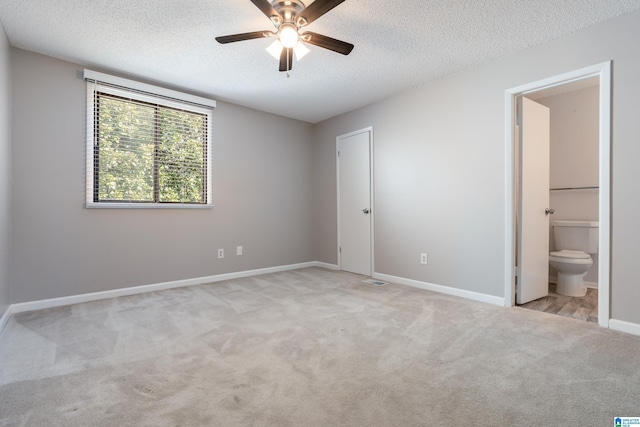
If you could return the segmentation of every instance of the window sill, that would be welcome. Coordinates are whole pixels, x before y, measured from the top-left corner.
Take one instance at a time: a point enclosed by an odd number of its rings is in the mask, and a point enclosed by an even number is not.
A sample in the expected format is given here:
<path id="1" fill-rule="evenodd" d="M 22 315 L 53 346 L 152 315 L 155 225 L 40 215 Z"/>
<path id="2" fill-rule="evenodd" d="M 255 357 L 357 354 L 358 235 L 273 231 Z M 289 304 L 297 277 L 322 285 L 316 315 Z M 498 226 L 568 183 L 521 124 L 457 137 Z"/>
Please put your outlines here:
<path id="1" fill-rule="evenodd" d="M 86 203 L 85 207 L 88 209 L 212 209 L 214 205 L 210 204 L 199 205 L 193 204 L 150 203 L 95 203 Z"/>

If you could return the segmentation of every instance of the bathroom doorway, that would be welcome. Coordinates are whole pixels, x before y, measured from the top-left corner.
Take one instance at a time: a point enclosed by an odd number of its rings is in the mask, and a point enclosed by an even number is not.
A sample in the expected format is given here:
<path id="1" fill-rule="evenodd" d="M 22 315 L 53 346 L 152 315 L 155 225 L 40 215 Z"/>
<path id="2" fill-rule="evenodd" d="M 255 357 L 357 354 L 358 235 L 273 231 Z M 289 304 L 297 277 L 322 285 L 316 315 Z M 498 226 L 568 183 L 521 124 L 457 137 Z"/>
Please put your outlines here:
<path id="1" fill-rule="evenodd" d="M 510 306 L 534 298 L 530 305 L 545 311 L 596 321 L 602 326 L 609 327 L 609 236 L 610 210 L 609 201 L 610 165 L 610 64 L 608 62 L 511 89 L 506 93 L 507 121 L 507 195 L 507 228 L 506 232 L 507 264 L 505 279 L 506 305 Z M 524 97 L 558 112 L 551 150 L 549 181 L 545 190 L 548 196 L 548 206 L 537 207 L 542 213 L 546 208 L 555 209 L 555 214 L 548 215 L 552 220 L 598 220 L 600 224 L 598 253 L 594 258 L 594 264 L 587 274 L 585 282 L 590 288 L 584 301 L 568 300 L 554 292 L 552 281 L 556 271 L 547 272 L 548 264 L 544 265 L 545 270 L 541 272 L 541 259 L 554 249 L 551 228 L 546 226 L 547 236 L 542 236 L 543 232 L 538 232 L 536 240 L 550 241 L 539 246 L 536 262 L 528 262 L 524 254 L 530 251 L 532 233 L 523 233 L 523 227 L 531 223 L 519 213 L 521 184 L 528 178 L 524 175 L 519 183 L 521 160 L 520 146 L 518 116 Z M 597 103 L 589 119 L 585 119 L 586 103 L 589 99 Z M 539 289 L 529 292 L 525 287 L 535 280 Z M 517 291 L 530 294 L 524 299 L 517 295 Z M 588 307 L 597 305 L 597 309 L 589 313 Z M 557 126 L 558 116 L 563 122 L 563 126 Z M 549 295 L 540 294 L 540 286 L 545 286 L 544 293 Z M 590 124 L 578 120 L 591 120 Z"/>

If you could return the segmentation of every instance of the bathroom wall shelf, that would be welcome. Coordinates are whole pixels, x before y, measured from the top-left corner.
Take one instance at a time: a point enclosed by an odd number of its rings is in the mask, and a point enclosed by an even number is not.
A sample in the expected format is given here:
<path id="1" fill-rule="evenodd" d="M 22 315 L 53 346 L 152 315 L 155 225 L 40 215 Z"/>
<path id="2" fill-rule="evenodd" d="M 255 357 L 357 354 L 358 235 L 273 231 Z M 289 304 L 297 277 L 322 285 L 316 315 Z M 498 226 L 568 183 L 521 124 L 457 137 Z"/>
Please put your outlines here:
<path id="1" fill-rule="evenodd" d="M 599 187 L 597 186 L 585 186 L 583 187 L 573 187 L 555 188 L 551 188 L 550 191 L 557 191 L 576 190 L 584 190 L 599 189 Z"/>

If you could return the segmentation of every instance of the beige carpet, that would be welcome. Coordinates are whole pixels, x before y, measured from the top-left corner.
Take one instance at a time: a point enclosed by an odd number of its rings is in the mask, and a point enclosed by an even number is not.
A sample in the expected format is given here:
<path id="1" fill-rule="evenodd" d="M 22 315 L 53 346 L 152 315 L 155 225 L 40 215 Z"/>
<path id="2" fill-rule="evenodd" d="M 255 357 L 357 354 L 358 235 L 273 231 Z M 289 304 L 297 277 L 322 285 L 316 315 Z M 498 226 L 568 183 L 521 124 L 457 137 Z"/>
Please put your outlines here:
<path id="1" fill-rule="evenodd" d="M 0 337 L 0 426 L 491 426 L 612 426 L 614 416 L 640 416 L 640 338 L 608 330 L 591 323 L 518 308 L 508 309 L 392 284 L 378 286 L 362 283 L 361 276 L 313 268 L 14 315 Z"/>

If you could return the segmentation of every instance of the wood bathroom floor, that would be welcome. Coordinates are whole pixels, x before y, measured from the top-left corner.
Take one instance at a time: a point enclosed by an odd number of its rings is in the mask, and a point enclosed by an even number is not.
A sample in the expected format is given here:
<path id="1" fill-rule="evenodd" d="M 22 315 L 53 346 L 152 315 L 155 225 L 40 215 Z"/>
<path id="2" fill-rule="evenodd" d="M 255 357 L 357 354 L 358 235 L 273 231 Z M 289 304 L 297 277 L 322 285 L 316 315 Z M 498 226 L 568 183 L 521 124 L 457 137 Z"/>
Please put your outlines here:
<path id="1" fill-rule="evenodd" d="M 555 292 L 556 288 L 556 284 L 549 284 L 549 295 L 545 297 L 518 306 L 523 308 L 555 314 L 587 321 L 597 323 L 598 307 L 597 308 L 598 294 L 597 289 L 587 288 L 587 294 L 583 297 L 573 297 L 560 295 Z"/>

